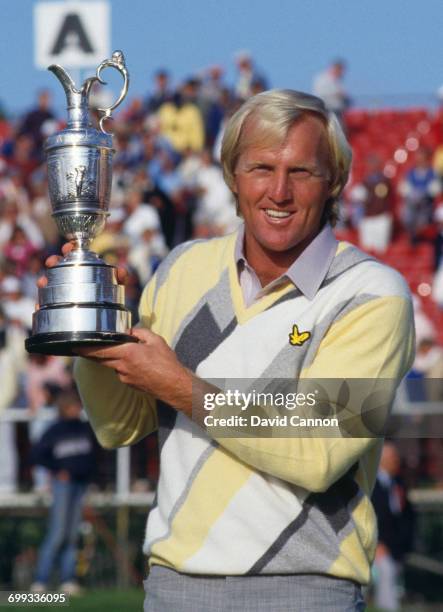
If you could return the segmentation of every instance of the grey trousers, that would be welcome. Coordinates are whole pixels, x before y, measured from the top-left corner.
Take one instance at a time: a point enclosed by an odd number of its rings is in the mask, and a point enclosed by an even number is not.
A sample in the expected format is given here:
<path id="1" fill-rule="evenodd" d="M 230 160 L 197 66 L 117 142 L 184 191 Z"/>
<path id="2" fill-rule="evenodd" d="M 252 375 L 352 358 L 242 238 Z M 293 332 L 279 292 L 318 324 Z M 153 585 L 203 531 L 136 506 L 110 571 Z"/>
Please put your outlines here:
<path id="1" fill-rule="evenodd" d="M 148 578 L 144 582 L 146 594 L 143 612 L 326 612 L 363 612 L 366 608 L 360 586 L 350 581 L 319 575 L 287 575 L 237 576 L 215 577 L 181 574 L 170 569 L 159 566 L 153 566 Z"/>

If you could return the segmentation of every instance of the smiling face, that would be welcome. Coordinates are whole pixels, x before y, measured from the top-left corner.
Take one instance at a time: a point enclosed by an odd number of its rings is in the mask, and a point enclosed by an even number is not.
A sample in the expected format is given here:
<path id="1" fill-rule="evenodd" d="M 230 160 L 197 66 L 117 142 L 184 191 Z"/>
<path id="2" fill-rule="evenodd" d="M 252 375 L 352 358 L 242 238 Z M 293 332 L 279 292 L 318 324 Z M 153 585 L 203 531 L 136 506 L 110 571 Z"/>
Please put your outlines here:
<path id="1" fill-rule="evenodd" d="M 249 143 L 240 155 L 235 169 L 233 190 L 237 197 L 239 208 L 245 222 L 245 250 L 248 261 L 260 277 L 262 271 L 275 269 L 271 276 L 277 277 L 283 270 L 288 268 L 319 232 L 325 203 L 329 195 L 329 150 L 325 127 L 321 120 L 313 115 L 304 115 L 292 125 L 283 142 L 272 145 L 254 144 L 254 130 L 258 129 L 252 119 L 244 128 L 243 141 Z"/>

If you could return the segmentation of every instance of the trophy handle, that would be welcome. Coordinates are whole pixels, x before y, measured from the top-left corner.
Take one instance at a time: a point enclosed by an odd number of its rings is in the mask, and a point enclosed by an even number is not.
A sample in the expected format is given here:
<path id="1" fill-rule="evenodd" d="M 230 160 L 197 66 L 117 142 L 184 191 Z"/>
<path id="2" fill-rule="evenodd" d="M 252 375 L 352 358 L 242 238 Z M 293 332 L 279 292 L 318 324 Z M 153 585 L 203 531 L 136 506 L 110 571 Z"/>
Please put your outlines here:
<path id="1" fill-rule="evenodd" d="M 103 126 L 103 122 L 107 119 L 112 119 L 111 115 L 113 110 L 123 101 L 127 94 L 129 83 L 129 75 L 125 64 L 125 60 L 122 51 L 117 50 L 112 54 L 112 58 L 104 60 L 98 67 L 94 79 L 98 80 L 101 84 L 105 85 L 107 83 L 101 77 L 101 73 L 104 68 L 111 67 L 119 71 L 124 80 L 123 86 L 117 99 L 109 108 L 98 108 L 97 110 L 103 114 L 99 121 L 99 125 L 102 132 L 106 134 L 108 133 Z"/>

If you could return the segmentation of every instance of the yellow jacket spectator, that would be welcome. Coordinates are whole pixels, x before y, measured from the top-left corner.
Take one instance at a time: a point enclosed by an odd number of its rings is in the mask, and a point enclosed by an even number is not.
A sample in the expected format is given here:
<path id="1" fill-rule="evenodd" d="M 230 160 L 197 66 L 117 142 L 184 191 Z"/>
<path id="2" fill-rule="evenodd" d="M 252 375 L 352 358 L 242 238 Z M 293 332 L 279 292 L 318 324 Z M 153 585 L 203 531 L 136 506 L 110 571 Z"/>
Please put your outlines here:
<path id="1" fill-rule="evenodd" d="M 198 106 L 194 103 L 193 98 L 188 91 L 193 82 L 191 81 L 184 85 L 182 93 L 176 94 L 171 102 L 165 102 L 159 109 L 157 114 L 160 125 L 160 131 L 171 143 L 173 147 L 177 152 L 181 153 L 188 149 L 197 152 L 201 151 L 204 145 L 204 126 L 202 116 Z"/>

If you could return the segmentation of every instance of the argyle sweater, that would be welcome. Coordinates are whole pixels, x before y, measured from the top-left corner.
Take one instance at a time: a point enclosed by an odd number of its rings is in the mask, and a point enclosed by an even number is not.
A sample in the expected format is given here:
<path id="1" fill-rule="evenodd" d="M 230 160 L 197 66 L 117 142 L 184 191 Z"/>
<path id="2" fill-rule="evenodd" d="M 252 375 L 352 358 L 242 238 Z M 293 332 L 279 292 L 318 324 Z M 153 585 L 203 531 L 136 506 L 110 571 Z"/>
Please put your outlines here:
<path id="1" fill-rule="evenodd" d="M 76 379 L 93 427 L 100 442 L 106 447 L 133 444 L 158 427 L 160 450 L 160 475 L 156 498 L 148 518 L 144 548 L 151 562 L 192 574 L 241 575 L 306 573 L 327 574 L 367 584 L 376 544 L 376 519 L 369 499 L 374 483 L 382 442 L 371 437 L 212 438 L 206 430 L 187 416 L 120 382 L 112 370 L 79 358 L 76 364 Z M 411 365 L 414 349 L 414 326 L 409 291 L 401 275 L 346 243 L 339 243 L 329 270 L 315 297 L 309 301 L 289 280 L 247 308 L 244 304 L 234 258 L 235 234 L 226 237 L 182 244 L 165 259 L 143 293 L 140 306 L 141 324 L 161 335 L 174 350 L 182 363 L 202 378 L 292 378 L 391 378 L 395 387 Z M 297 347 L 287 340 L 294 324 L 311 336 Z"/>

